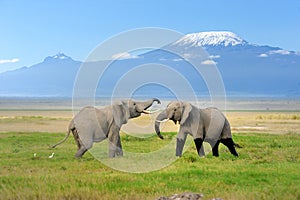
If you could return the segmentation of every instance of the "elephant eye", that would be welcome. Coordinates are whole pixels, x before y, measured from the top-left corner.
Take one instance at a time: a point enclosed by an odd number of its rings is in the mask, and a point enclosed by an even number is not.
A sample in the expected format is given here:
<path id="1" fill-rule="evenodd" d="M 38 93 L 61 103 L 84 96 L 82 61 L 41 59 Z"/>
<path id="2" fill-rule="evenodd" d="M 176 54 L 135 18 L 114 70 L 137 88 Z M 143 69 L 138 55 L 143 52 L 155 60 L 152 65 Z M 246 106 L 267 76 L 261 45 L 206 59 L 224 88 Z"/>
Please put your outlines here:
<path id="1" fill-rule="evenodd" d="M 133 103 L 134 107 L 136 104 L 137 103 Z"/>
<path id="2" fill-rule="evenodd" d="M 173 110 L 176 111 L 176 108 Z"/>

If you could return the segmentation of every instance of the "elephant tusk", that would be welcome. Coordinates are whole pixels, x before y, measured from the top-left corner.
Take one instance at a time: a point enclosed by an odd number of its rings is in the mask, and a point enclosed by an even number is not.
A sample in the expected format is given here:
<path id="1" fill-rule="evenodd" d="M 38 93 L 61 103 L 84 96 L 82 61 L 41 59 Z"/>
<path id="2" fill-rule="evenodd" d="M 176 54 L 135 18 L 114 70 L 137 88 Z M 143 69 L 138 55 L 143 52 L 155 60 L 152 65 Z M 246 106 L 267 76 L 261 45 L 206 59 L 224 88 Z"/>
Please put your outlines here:
<path id="1" fill-rule="evenodd" d="M 169 121 L 169 119 L 166 119 L 162 120 L 156 120 L 156 122 L 163 123 Z"/>
<path id="2" fill-rule="evenodd" d="M 148 114 L 152 114 L 160 111 L 160 110 L 151 111 L 145 110 L 143 110 L 142 113 Z"/>

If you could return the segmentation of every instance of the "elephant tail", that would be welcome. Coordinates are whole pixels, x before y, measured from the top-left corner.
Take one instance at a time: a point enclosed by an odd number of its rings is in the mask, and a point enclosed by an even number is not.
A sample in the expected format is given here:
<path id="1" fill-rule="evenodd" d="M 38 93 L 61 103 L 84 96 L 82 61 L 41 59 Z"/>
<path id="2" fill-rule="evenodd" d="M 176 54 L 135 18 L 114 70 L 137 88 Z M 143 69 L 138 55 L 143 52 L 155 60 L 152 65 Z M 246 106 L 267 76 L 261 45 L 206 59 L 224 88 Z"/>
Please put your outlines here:
<path id="1" fill-rule="evenodd" d="M 236 143 L 234 143 L 234 146 L 238 148 L 244 148 L 242 146 Z"/>
<path id="2" fill-rule="evenodd" d="M 73 131 L 75 128 L 73 119 L 70 123 L 69 127 L 68 132 L 65 138 L 59 142 L 52 146 L 51 147 L 51 148 L 55 148 L 57 146 L 61 144 L 67 140 L 72 130 Z"/>

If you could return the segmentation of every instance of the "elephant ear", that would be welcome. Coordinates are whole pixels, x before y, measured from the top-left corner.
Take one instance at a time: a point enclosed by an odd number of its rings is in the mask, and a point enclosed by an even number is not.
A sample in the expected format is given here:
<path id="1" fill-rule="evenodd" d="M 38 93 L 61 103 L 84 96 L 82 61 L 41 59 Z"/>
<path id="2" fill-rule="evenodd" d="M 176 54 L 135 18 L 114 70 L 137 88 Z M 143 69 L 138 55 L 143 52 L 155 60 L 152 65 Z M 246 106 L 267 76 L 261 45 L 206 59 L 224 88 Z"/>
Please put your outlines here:
<path id="1" fill-rule="evenodd" d="M 112 106 L 113 118 L 116 124 L 120 129 L 122 125 L 127 123 L 129 118 L 129 112 L 128 103 L 123 101 L 121 101 L 116 103 Z"/>
<path id="2" fill-rule="evenodd" d="M 189 133 L 194 137 L 195 140 L 198 136 L 197 133 L 198 133 L 200 118 L 200 112 L 193 107 L 192 104 L 185 102 L 184 102 L 182 107 L 183 109 L 182 115 L 181 118 L 180 125 L 184 125 L 188 129 Z"/>
<path id="3" fill-rule="evenodd" d="M 189 103 L 182 103 L 182 109 L 183 109 L 181 117 L 180 125 L 183 125 L 185 123 L 189 116 L 191 111 L 192 111 L 192 105 Z"/>

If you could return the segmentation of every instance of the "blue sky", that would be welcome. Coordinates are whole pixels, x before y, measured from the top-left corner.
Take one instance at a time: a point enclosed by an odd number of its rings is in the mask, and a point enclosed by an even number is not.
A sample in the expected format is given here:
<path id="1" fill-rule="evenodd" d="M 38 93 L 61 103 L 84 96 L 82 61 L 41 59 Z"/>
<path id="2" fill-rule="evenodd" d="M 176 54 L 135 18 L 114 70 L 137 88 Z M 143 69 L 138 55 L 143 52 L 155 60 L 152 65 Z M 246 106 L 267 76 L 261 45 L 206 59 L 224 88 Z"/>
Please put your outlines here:
<path id="1" fill-rule="evenodd" d="M 185 34 L 195 32 L 224 30 L 233 32 L 251 43 L 277 46 L 287 50 L 300 51 L 300 0 L 290 0 L 281 1 L 267 0 L 229 0 L 225 1 L 217 0 L 190 0 L 186 1 L 164 0 L 158 0 L 146 1 L 142 0 L 96 1 L 81 0 L 77 1 L 68 0 L 62 1 L 57 0 L 43 1 L 0 0 L 0 72 L 24 66 L 30 66 L 43 60 L 47 56 L 62 52 L 77 60 L 84 60 L 97 45 L 106 39 L 121 32 L 135 28 L 150 27 L 161 27 L 175 30 Z"/>

